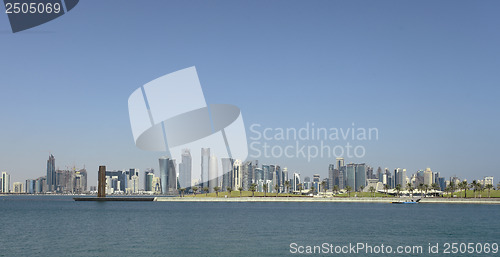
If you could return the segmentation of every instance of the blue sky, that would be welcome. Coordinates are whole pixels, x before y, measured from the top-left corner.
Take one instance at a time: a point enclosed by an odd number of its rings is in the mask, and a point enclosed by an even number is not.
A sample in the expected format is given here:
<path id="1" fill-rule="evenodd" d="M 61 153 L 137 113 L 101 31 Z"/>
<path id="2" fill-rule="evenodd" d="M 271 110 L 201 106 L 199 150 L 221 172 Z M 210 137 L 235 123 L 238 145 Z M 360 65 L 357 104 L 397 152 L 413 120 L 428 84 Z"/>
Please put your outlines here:
<path id="1" fill-rule="evenodd" d="M 0 170 L 11 172 L 13 182 L 45 175 L 45 166 L 49 152 L 55 155 L 58 168 L 85 165 L 90 174 L 89 184 L 94 185 L 98 165 L 105 164 L 111 169 L 158 168 L 158 158 L 163 153 L 145 152 L 135 147 L 128 118 L 127 99 L 134 90 L 157 77 L 191 66 L 196 66 L 207 103 L 234 104 L 241 108 L 246 127 L 258 123 L 265 127 L 303 127 L 308 122 L 314 122 L 316 126 L 346 128 L 354 123 L 359 127 L 377 127 L 380 140 L 364 142 L 366 157 L 346 161 L 364 162 L 376 167 L 405 168 L 410 172 L 430 167 L 448 177 L 455 174 L 472 180 L 493 174 L 497 183 L 500 175 L 494 164 L 499 152 L 499 109 L 500 25 L 498 1 L 100 1 L 84 0 L 64 16 L 36 28 L 12 34 L 6 14 L 0 14 L 1 59 L 0 132 Z M 259 160 L 268 163 L 277 163 L 306 175 L 318 173 L 326 177 L 328 166 L 334 160 L 322 158 L 308 163 L 301 159 Z"/>

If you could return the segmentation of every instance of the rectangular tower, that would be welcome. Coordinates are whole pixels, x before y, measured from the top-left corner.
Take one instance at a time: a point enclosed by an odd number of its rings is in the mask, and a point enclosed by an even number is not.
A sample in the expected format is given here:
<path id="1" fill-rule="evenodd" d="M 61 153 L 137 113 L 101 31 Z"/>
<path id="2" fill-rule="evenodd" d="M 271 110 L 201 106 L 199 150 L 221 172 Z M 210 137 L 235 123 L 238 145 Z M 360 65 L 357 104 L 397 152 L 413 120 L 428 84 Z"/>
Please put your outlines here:
<path id="1" fill-rule="evenodd" d="M 98 197 L 105 197 L 106 195 L 106 166 L 99 166 L 98 179 Z"/>

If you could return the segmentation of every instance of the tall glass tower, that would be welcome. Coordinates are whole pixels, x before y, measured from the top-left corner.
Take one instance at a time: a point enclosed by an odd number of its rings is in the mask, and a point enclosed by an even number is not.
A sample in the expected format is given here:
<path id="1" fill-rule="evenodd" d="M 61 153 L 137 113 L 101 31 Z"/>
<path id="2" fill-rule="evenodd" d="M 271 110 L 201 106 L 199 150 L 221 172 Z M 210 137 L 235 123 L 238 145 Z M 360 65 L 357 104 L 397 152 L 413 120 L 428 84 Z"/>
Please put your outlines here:
<path id="1" fill-rule="evenodd" d="M 209 166 L 210 152 L 210 148 L 201 148 L 201 177 L 200 184 L 201 182 L 201 187 L 208 187 L 208 178 Z"/>
<path id="2" fill-rule="evenodd" d="M 55 162 L 55 159 L 53 155 L 52 154 L 48 157 L 50 158 L 47 160 L 47 189 L 50 193 L 51 192 L 55 190 L 56 182 Z"/>
<path id="3" fill-rule="evenodd" d="M 191 154 L 189 149 L 184 149 L 181 157 L 182 161 L 179 165 L 179 181 L 181 188 L 187 188 L 187 189 L 191 188 L 191 181 L 192 163 L 192 159 Z"/>

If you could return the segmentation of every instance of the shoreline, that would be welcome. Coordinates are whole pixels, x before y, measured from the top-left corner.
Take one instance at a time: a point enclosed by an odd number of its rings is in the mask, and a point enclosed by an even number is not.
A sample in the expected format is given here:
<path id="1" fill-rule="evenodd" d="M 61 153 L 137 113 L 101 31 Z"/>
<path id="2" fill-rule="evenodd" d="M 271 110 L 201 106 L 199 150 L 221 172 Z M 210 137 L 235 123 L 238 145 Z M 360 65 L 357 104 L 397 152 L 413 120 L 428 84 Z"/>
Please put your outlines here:
<path id="1" fill-rule="evenodd" d="M 354 197 L 350 198 L 338 198 L 306 197 L 232 197 L 228 198 L 220 197 L 198 197 L 200 198 L 192 197 L 155 197 L 154 201 L 165 202 L 320 202 L 343 203 L 349 202 L 364 203 L 388 203 L 406 200 L 410 198 L 396 198 L 392 197 L 388 198 L 372 198 L 366 197 L 358 198 Z M 419 203 L 440 204 L 500 204 L 500 199 L 490 198 L 477 198 L 473 199 L 467 198 L 468 199 L 462 198 L 457 199 L 449 198 L 423 198 Z"/>

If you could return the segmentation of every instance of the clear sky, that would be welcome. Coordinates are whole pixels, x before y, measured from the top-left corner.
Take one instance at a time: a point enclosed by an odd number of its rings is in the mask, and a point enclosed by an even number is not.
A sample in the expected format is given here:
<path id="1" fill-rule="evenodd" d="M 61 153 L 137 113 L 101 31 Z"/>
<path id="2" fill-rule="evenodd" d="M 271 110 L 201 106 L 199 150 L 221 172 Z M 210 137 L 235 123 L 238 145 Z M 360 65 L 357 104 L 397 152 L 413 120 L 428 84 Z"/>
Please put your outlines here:
<path id="1" fill-rule="evenodd" d="M 142 85 L 162 75 L 196 65 L 207 103 L 233 104 L 241 108 L 248 135 L 251 124 L 259 124 L 263 127 L 300 128 L 313 121 L 317 127 L 348 128 L 352 126 L 379 129 L 379 139 L 361 143 L 367 149 L 364 157 L 345 161 L 364 162 L 374 167 L 406 168 L 409 173 L 429 167 L 447 177 L 455 174 L 471 180 L 493 175 L 497 184 L 500 174 L 495 161 L 499 156 L 500 30 L 500 1 L 169 1 L 113 1 L 83 0 L 66 15 L 36 28 L 13 34 L 3 8 L 0 18 L 0 170 L 10 172 L 13 182 L 46 175 L 46 161 L 50 152 L 56 156 L 56 166 L 62 169 L 68 166 L 86 167 L 89 172 L 89 185 L 95 185 L 98 165 L 106 164 L 109 169 L 158 168 L 158 159 L 162 153 L 144 151 L 135 147 L 129 123 L 127 101 L 130 94 Z M 331 158 L 317 158 L 309 162 L 300 158 L 260 159 L 261 163 L 276 163 L 308 176 L 318 172 L 325 177 Z"/>

